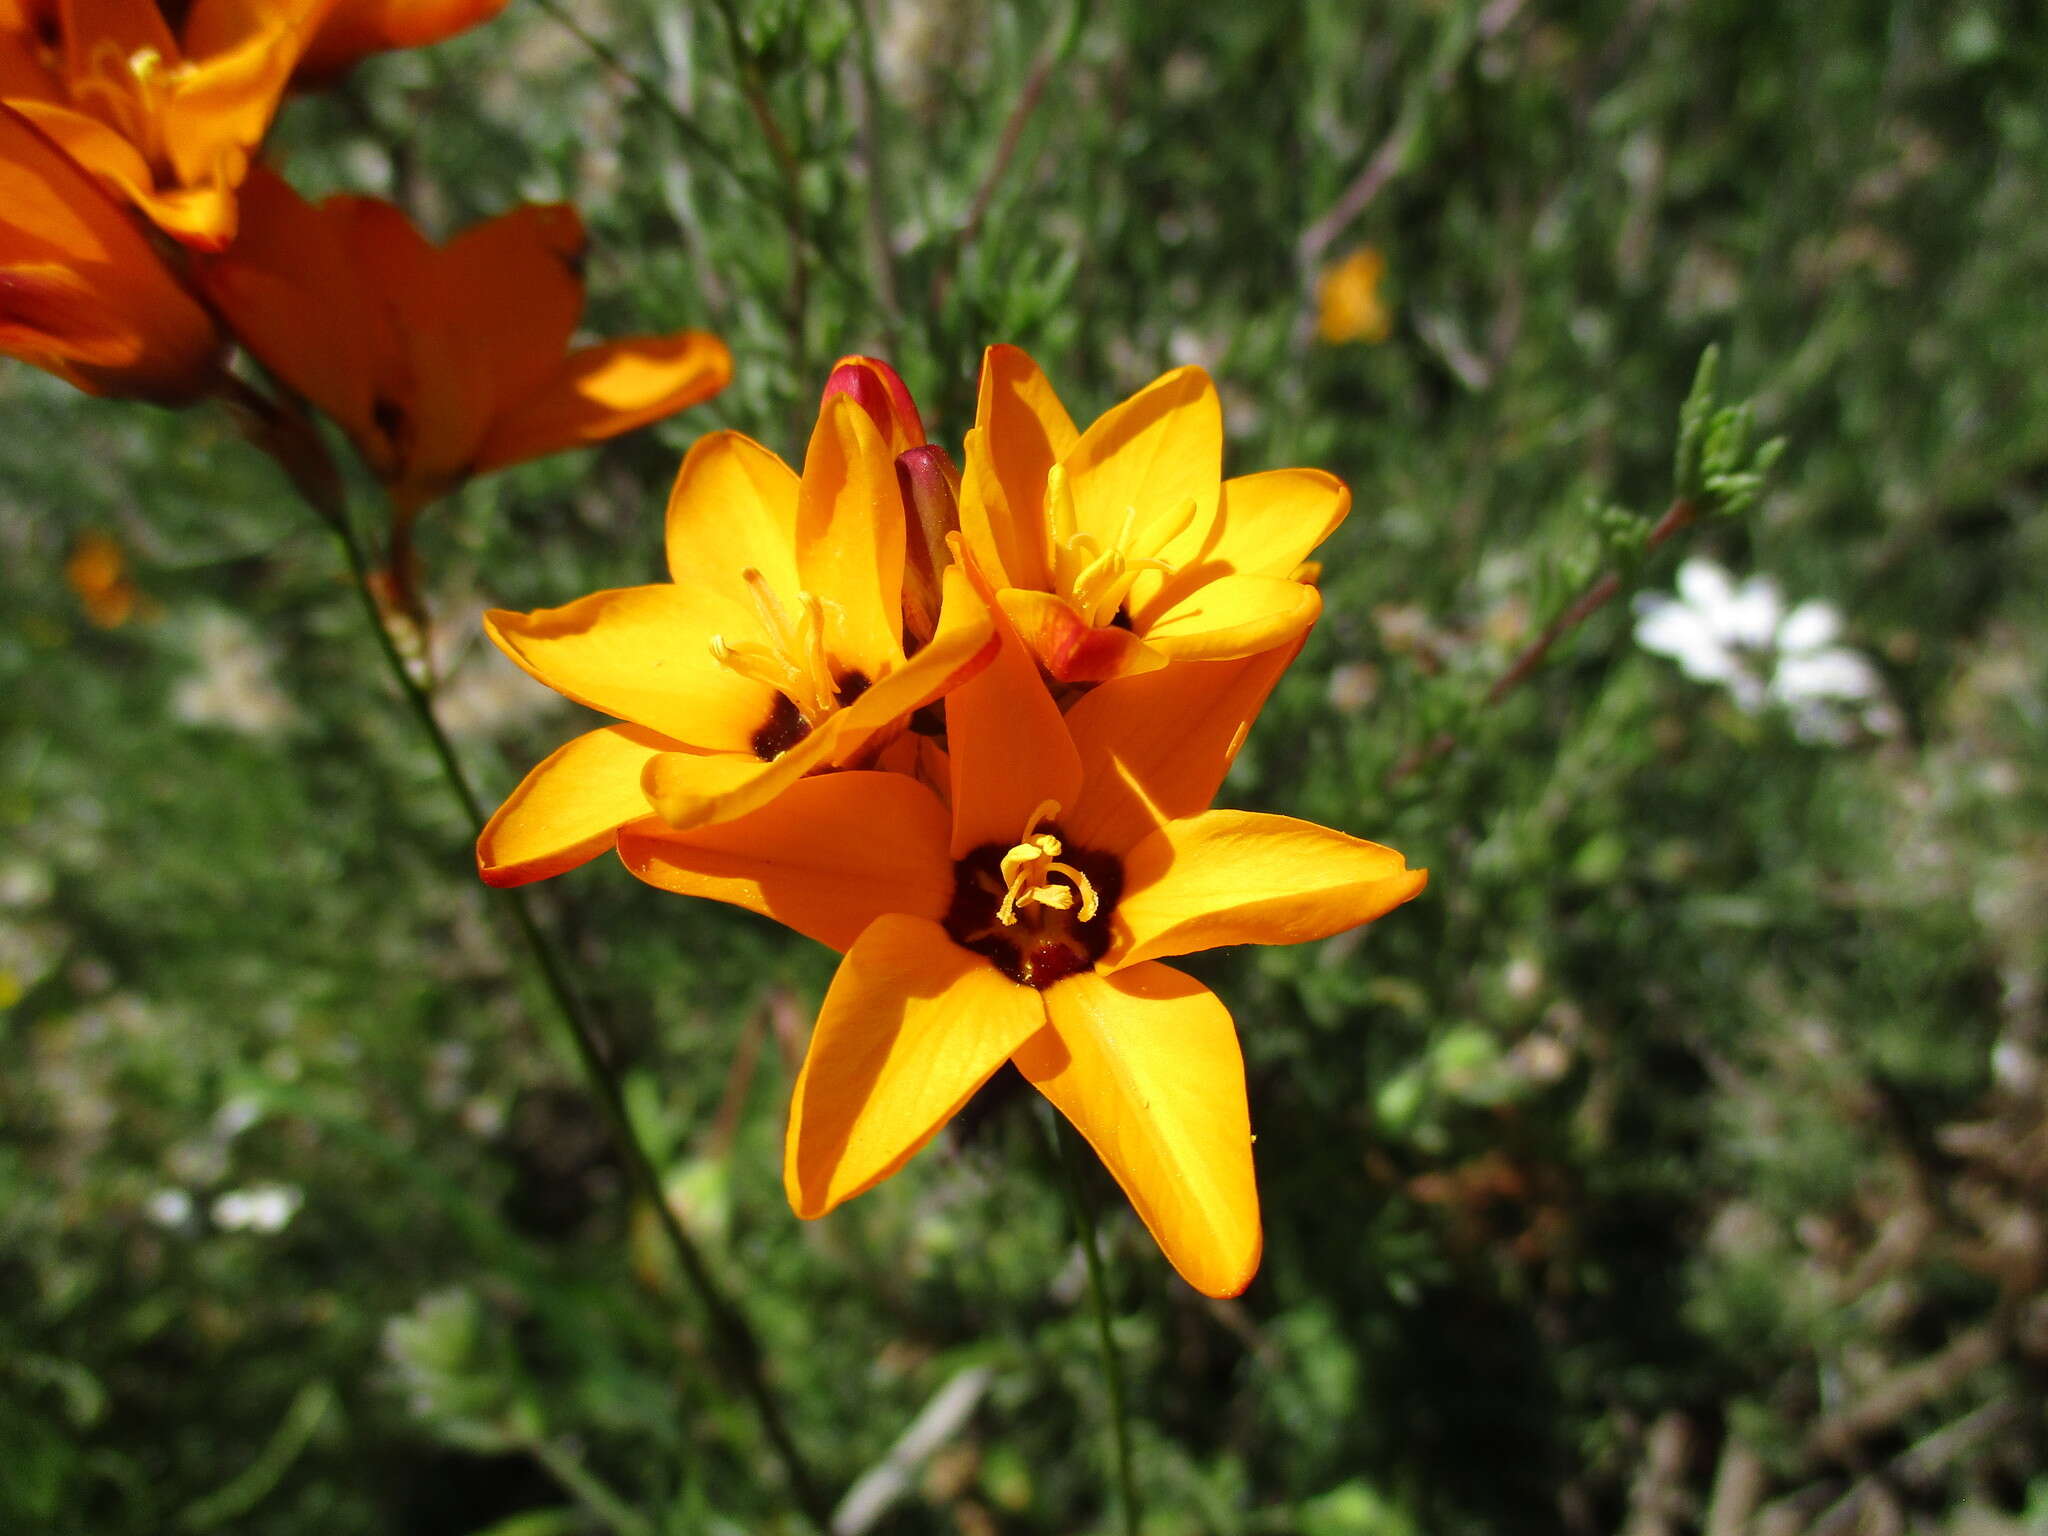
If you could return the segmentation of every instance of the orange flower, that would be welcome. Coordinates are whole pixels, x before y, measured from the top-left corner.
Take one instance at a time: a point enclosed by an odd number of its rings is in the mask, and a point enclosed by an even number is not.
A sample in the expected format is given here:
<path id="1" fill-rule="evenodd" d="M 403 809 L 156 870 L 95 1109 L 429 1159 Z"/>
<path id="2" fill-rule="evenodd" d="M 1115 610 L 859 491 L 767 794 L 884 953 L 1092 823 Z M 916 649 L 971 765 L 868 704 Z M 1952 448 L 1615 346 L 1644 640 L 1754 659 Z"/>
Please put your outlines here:
<path id="1" fill-rule="evenodd" d="M 105 533 L 89 532 L 78 538 L 64 566 L 65 576 L 91 623 L 100 628 L 115 629 L 126 623 L 135 613 L 140 593 L 128 573 L 125 556 L 119 544 Z"/>
<path id="2" fill-rule="evenodd" d="M 585 299 L 579 265 L 585 242 L 580 218 L 567 205 L 528 205 L 473 227 L 443 247 L 432 246 L 392 203 L 364 197 L 336 197 L 310 205 L 277 176 L 259 169 L 243 191 L 243 231 L 231 250 L 200 265 L 198 279 L 245 347 L 290 388 L 332 417 L 348 433 L 404 518 L 473 475 L 623 433 L 707 399 L 730 381 L 731 355 L 719 339 L 696 330 L 568 349 Z"/>
<path id="3" fill-rule="evenodd" d="M 477 843 L 480 873 L 492 885 L 513 885 L 562 873 L 610 848 L 620 828 L 636 824 L 692 826 L 735 818 L 786 792 L 808 774 L 872 764 L 918 710 L 985 665 L 995 646 L 988 614 L 956 566 L 947 571 L 935 635 L 906 649 L 902 608 L 906 531 L 891 445 L 849 392 L 827 394 L 799 477 L 766 448 L 735 432 L 701 438 L 682 464 L 667 511 L 667 546 L 672 582 L 593 594 L 564 607 L 527 614 L 493 611 L 485 627 L 498 646 L 539 681 L 620 721 L 574 739 L 533 770 L 491 819 Z"/>
<path id="4" fill-rule="evenodd" d="M 300 63 L 297 78 L 299 84 L 323 84 L 338 78 L 363 58 L 380 52 L 431 45 L 496 17 L 509 0 L 336 0 Z"/>
<path id="5" fill-rule="evenodd" d="M 90 394 L 140 397 L 166 404 L 186 403 L 207 390 L 219 367 L 222 339 L 206 310 L 180 285 L 144 233 L 96 182 L 21 114 L 0 105 L 0 351 L 55 374 Z"/>
<path id="6" fill-rule="evenodd" d="M 1378 249 L 1364 245 L 1323 271 L 1318 282 L 1318 337 L 1325 343 L 1335 345 L 1357 340 L 1375 344 L 1385 341 L 1390 333 L 1390 315 L 1378 292 L 1386 265 Z"/>
<path id="7" fill-rule="evenodd" d="M 235 195 L 304 50 L 334 0 L 193 0 L 177 36 L 153 0 L 0 0 L 0 100 L 30 118 L 63 149 L 177 239 L 200 249 L 219 250 L 233 237 L 236 225 Z"/>
<path id="8" fill-rule="evenodd" d="M 1243 1063 L 1229 1012 L 1206 987 L 1158 960 L 1227 944 L 1304 942 L 1370 921 L 1417 894 L 1427 879 L 1394 851 L 1291 818 L 1207 808 L 1246 730 L 1296 646 L 1238 662 L 1191 662 L 1102 685 L 1062 717 L 1013 632 L 993 664 L 946 699 L 951 805 L 909 775 L 852 771 L 804 779 L 762 810 L 720 826 L 676 833 L 647 820 L 620 830 L 617 851 L 633 874 L 666 890 L 727 901 L 768 915 L 845 953 L 822 1008 L 791 1106 L 785 1158 L 785 1189 L 798 1216 L 816 1218 L 896 1172 L 1008 1060 L 1088 1138 L 1180 1274 L 1209 1296 L 1242 1292 L 1258 1265 L 1261 1241 Z"/>
<path id="9" fill-rule="evenodd" d="M 1321 611 L 1317 591 L 1293 576 L 1303 559 L 1347 514 L 1350 493 L 1333 476 L 1311 469 L 1288 469 L 1222 480 L 1222 416 L 1215 389 L 1201 368 L 1178 368 L 1106 413 L 1081 433 L 1033 361 L 1017 348 L 996 345 L 985 354 L 975 428 L 968 434 L 960 514 L 967 545 L 1000 589 L 1000 603 L 1051 678 L 1062 683 L 1092 682 L 1152 670 L 1180 659 L 1237 659 L 1303 635 Z"/>

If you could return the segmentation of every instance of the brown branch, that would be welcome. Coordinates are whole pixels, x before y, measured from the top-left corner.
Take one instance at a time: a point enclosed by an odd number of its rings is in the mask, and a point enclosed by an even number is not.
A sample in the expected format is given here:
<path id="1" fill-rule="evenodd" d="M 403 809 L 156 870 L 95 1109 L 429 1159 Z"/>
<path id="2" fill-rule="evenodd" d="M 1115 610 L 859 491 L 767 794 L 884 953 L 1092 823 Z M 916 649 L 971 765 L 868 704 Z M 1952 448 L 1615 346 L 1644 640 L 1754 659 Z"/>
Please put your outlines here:
<path id="1" fill-rule="evenodd" d="M 1595 580 L 1574 602 L 1549 623 L 1494 682 L 1484 696 L 1484 705 L 1493 707 L 1524 682 L 1540 667 L 1556 643 L 1578 628 L 1621 592 L 1624 580 L 1619 572 L 1608 571 Z M 1390 770 L 1385 781 L 1390 788 L 1448 753 L 1456 746 L 1456 736 L 1446 730 L 1401 757 Z M 1682 498 L 1674 501 L 1647 535 L 1643 553 L 1650 553 L 1692 525 L 1697 520 L 1698 508 L 1690 499 Z"/>

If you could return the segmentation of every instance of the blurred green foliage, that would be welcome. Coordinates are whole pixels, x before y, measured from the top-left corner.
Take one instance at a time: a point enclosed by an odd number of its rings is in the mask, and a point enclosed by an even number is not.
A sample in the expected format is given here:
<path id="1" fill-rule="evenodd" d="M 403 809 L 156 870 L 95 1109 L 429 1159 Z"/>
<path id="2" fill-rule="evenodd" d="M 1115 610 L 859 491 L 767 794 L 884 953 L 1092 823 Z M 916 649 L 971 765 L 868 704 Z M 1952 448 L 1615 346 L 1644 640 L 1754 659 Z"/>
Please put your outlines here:
<path id="1" fill-rule="evenodd" d="M 593 330 L 713 326 L 740 361 L 728 394 L 654 430 L 472 484 L 423 527 L 447 723 L 494 792 L 567 734 L 572 712 L 486 654 L 477 608 L 544 605 L 655 574 L 665 485 L 692 436 L 733 424 L 796 456 L 826 363 L 865 350 L 897 362 L 944 442 L 965 430 L 982 344 L 1025 344 L 1083 420 L 1173 363 L 1204 362 L 1223 383 L 1234 470 L 1317 463 L 1351 482 L 1356 510 L 1324 552 L 1327 616 L 1254 734 L 1225 795 L 1387 841 L 1433 872 L 1427 896 L 1359 935 L 1202 961 L 1244 1035 L 1269 1236 L 1263 1273 L 1241 1303 L 1205 1303 L 1178 1283 L 1103 1181 L 1118 1337 L 1132 1375 L 1148 1531 L 1366 1536 L 1492 1531 L 2015 1530 L 2048 1522 L 2048 1131 L 2042 1117 L 2048 930 L 2048 309 L 2048 18 L 2023 3 L 1181 4 L 547 5 L 520 0 L 497 23 L 288 106 L 274 152 L 304 189 L 384 191 L 442 233 L 524 197 L 572 198 L 590 224 Z M 108 406 L 9 365 L 0 397 L 0 1529 L 56 1533 L 473 1536 L 797 1530 L 752 1417 L 714 1379 L 701 1325 L 472 876 L 462 829 L 378 668 L 328 539 L 220 417 Z M 1105 1400 L 1063 1205 L 1021 1104 L 991 1099 L 894 1181 L 814 1227 L 790 1217 L 778 1181 L 783 1103 L 830 957 L 747 915 L 664 897 L 601 860 L 546 890 L 677 1200 L 752 1313 L 799 1437 L 837 1488 L 876 1464 L 951 1382 L 986 1383 L 870 1529 L 1065 1533 L 1107 1522 Z M 1625 591 L 1493 703 L 1491 685 L 1602 570 L 1660 587 L 1685 552 L 1835 603 L 1897 702 L 1901 733 L 1819 746 L 1633 645 Z M 1394 334 L 1381 346 L 1312 344 L 1316 271 L 1362 242 L 1384 253 Z M 126 626 L 95 629 L 61 579 L 66 552 L 89 529 L 121 541 L 143 600 Z M 1759 486 L 1726 418 L 1681 452 L 1681 403 L 1711 342 L 1726 398 L 1789 449 Z M 1675 493 L 1754 503 L 1646 547 Z"/>

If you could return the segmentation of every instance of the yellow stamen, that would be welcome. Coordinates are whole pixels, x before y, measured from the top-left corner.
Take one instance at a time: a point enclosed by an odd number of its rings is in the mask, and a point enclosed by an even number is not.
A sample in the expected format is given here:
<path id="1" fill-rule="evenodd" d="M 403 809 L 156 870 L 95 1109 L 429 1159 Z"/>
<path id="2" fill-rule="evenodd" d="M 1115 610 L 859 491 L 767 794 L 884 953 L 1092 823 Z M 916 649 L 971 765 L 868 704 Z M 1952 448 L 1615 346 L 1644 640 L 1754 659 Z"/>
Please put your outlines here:
<path id="1" fill-rule="evenodd" d="M 1127 507 L 1116 536 L 1105 550 L 1096 536 L 1080 530 L 1071 486 L 1063 468 L 1056 465 L 1048 474 L 1048 519 L 1053 536 L 1053 583 L 1092 627 L 1111 624 L 1141 576 L 1150 570 L 1171 575 L 1177 568 L 1157 554 L 1191 524 L 1197 511 L 1192 496 L 1140 533 L 1136 506 Z"/>
<path id="2" fill-rule="evenodd" d="M 1099 896 L 1088 877 L 1072 865 L 1058 860 L 1063 848 L 1058 836 L 1037 830 L 1041 823 L 1061 809 L 1056 801 L 1042 801 L 1028 820 L 1021 839 L 1001 858 L 1000 870 L 1005 883 L 1005 895 L 996 915 L 1002 926 L 1013 926 L 1018 920 L 1018 907 L 1033 904 L 1056 910 L 1074 910 L 1078 892 L 1078 921 L 1092 921 L 1099 909 Z M 1062 886 L 1049 883 L 1055 874 L 1070 883 Z"/>
<path id="3" fill-rule="evenodd" d="M 758 569 L 749 567 L 743 574 L 767 643 L 731 643 L 721 634 L 713 634 L 709 644 L 714 659 L 731 670 L 786 695 L 813 727 L 839 707 L 837 684 L 825 638 L 825 617 L 823 600 L 809 592 L 798 593 L 798 612 L 794 619 Z"/>

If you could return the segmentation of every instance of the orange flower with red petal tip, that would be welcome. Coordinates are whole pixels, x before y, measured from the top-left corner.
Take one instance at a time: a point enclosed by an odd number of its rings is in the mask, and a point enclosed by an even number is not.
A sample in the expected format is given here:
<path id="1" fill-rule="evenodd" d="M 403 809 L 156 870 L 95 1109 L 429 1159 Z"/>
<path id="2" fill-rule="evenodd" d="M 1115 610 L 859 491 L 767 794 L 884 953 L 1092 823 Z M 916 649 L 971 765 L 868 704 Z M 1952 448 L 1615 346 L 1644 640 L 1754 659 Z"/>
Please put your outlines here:
<path id="1" fill-rule="evenodd" d="M 165 404 L 187 403 L 207 390 L 218 376 L 223 341 L 211 316 L 170 271 L 144 231 L 104 189 L 23 115 L 0 105 L 0 351 L 41 368 L 92 394 L 137 397 Z"/>
<path id="2" fill-rule="evenodd" d="M 513 885 L 562 873 L 611 847 L 622 826 L 698 826 L 742 816 L 817 773 L 869 766 L 901 734 L 911 715 L 987 664 L 996 644 L 988 613 L 957 566 L 947 570 L 937 628 L 927 643 L 906 645 L 902 606 L 906 535 L 894 459 L 873 417 L 846 391 L 833 391 L 823 401 L 800 477 L 766 448 L 735 432 L 711 433 L 690 449 L 671 494 L 666 527 L 671 582 L 594 594 L 564 607 L 532 613 L 490 612 L 485 627 L 495 643 L 538 681 L 621 722 L 578 736 L 533 770 L 491 818 L 477 844 L 479 871 L 493 885 Z"/>
<path id="3" fill-rule="evenodd" d="M 1229 1013 L 1211 991 L 1159 960 L 1223 945 L 1311 941 L 1375 919 L 1420 892 L 1427 880 L 1395 851 L 1292 818 L 1208 808 L 1251 721 L 1297 646 L 1240 661 L 1188 663 L 1103 684 L 1062 716 L 1013 631 L 992 664 L 945 700 L 951 805 L 904 773 L 850 772 L 806 778 L 751 816 L 683 833 L 643 820 L 617 833 L 618 854 L 637 877 L 665 889 L 746 906 L 843 952 L 794 1091 L 785 1150 L 785 1190 L 799 1217 L 818 1217 L 898 1171 L 1008 1060 L 1087 1137 L 1178 1272 L 1212 1297 L 1241 1293 L 1258 1267 L 1261 1238 L 1243 1060 Z"/>
<path id="4" fill-rule="evenodd" d="M 467 478 L 542 455 L 602 440 L 672 414 L 715 395 L 730 379 L 731 355 L 722 340 L 697 330 L 569 348 L 585 299 L 579 264 L 586 240 L 579 217 L 567 205 L 527 205 L 481 224 L 436 248 L 388 201 L 346 195 L 310 205 L 276 175 L 259 169 L 245 188 L 242 233 L 230 251 L 199 264 L 199 281 L 245 347 L 281 381 L 341 424 L 404 516 L 446 493 Z"/>
<path id="5" fill-rule="evenodd" d="M 968 434 L 960 519 L 969 548 L 999 587 L 1002 606 L 1053 680 L 1080 684 L 1157 669 L 1172 661 L 1253 655 L 1304 634 L 1321 610 L 1318 592 L 1293 576 L 1303 559 L 1346 516 L 1350 495 L 1342 483 L 1321 470 L 1285 469 L 1224 480 L 1222 415 L 1214 386 L 1202 369 L 1187 366 L 1165 375 L 1079 432 L 1035 363 L 1015 347 L 994 346 L 985 354 L 975 428 Z"/>
<path id="6" fill-rule="evenodd" d="M 178 240 L 201 249 L 220 250 L 236 233 L 236 195 L 296 66 L 334 0 L 194 0 L 176 33 L 153 0 L 56 0 L 52 4 L 0 1 L 0 100 L 30 118 L 70 155 Z"/>
<path id="7" fill-rule="evenodd" d="M 497 17 L 509 0 L 335 0 L 299 65 L 296 82 L 303 85 L 321 85 L 335 80 L 364 58 L 376 53 L 432 45 Z"/>

